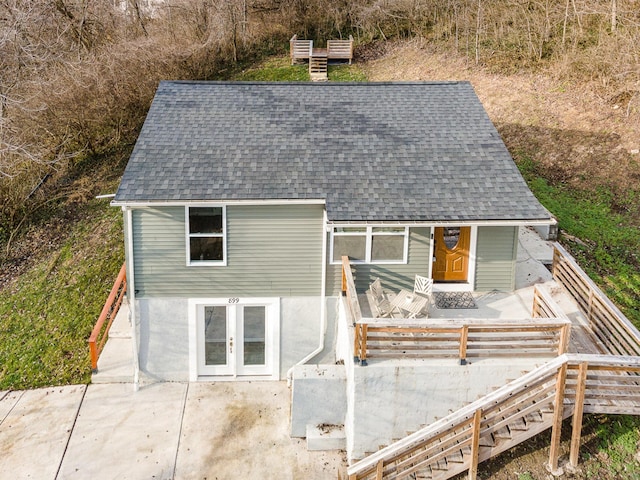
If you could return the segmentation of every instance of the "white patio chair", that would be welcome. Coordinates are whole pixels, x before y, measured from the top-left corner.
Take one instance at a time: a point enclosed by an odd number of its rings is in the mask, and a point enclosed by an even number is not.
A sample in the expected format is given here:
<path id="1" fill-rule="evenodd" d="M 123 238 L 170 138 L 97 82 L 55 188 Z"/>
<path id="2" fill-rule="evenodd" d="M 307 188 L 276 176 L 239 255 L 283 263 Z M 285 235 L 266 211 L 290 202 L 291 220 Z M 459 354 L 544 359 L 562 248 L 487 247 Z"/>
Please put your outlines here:
<path id="1" fill-rule="evenodd" d="M 373 299 L 373 305 L 375 310 L 378 317 L 391 317 L 393 312 L 393 308 L 387 296 L 384 292 L 380 279 L 376 278 L 373 283 L 370 284 L 369 289 Z"/>
<path id="2" fill-rule="evenodd" d="M 421 309 L 420 315 L 428 316 L 432 297 L 433 289 L 433 279 L 432 279 L 418 275 L 415 275 L 414 288 L 414 293 L 421 296 L 426 297 L 428 300 L 424 307 Z"/>

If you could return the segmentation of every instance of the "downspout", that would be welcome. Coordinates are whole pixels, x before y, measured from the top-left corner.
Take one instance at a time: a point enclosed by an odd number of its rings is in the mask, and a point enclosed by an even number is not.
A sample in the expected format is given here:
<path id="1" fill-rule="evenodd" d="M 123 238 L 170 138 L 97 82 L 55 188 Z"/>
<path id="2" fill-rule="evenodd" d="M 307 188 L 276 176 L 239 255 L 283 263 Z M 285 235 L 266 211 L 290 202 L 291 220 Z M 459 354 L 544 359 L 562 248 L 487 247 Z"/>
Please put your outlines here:
<path id="1" fill-rule="evenodd" d="M 128 235 L 127 250 L 129 262 L 129 266 L 127 280 L 127 288 L 129 300 L 131 327 L 131 334 L 133 354 L 134 372 L 133 387 L 135 392 L 139 390 L 139 366 L 138 347 L 136 323 L 136 308 L 135 293 L 134 270 L 133 228 L 132 211 L 129 207 L 123 207 L 126 217 Z"/>
<path id="2" fill-rule="evenodd" d="M 319 353 L 323 351 L 324 347 L 327 326 L 326 307 L 326 281 L 327 259 L 327 228 L 328 221 L 326 213 L 326 209 L 323 212 L 322 237 L 322 255 L 321 278 L 320 318 L 320 326 L 318 347 L 289 369 L 286 376 L 288 386 L 291 386 L 293 370 L 296 366 L 305 364 Z"/>

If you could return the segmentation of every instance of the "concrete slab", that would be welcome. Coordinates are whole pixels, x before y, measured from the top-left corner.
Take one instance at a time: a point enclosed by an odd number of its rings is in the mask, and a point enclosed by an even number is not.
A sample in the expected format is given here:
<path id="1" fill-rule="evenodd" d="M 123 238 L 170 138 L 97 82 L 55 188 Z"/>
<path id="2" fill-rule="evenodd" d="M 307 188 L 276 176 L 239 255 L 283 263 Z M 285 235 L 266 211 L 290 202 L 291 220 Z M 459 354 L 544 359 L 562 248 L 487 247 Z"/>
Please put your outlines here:
<path id="1" fill-rule="evenodd" d="M 344 473 L 346 463 L 342 452 L 308 452 L 304 440 L 290 438 L 288 433 L 289 403 L 289 391 L 285 382 L 243 382 L 239 383 L 190 383 L 187 397 L 176 467 L 175 479 L 215 479 L 258 478 L 262 480 L 290 479 L 323 480 L 329 478 L 338 478 L 338 470 Z"/>
<path id="2" fill-rule="evenodd" d="M 132 342 L 130 338 L 109 338 L 98 361 L 98 370 L 92 374 L 92 384 L 118 383 L 132 383 L 134 379 L 134 366 Z"/>
<path id="3" fill-rule="evenodd" d="M 552 263 L 553 257 L 553 242 L 542 239 L 538 233 L 533 228 L 519 228 L 519 238 L 520 246 L 524 248 L 530 257 L 543 263 L 549 264 Z"/>
<path id="4" fill-rule="evenodd" d="M 156 479 L 160 480 L 173 478 L 187 384 L 175 383 L 161 383 L 143 387 L 135 393 L 131 384 L 90 385 L 88 389 L 57 479 Z"/>
<path id="5" fill-rule="evenodd" d="M 0 394 L 0 425 L 15 406 L 18 402 L 22 395 L 23 395 L 24 391 L 2 391 Z"/>
<path id="6" fill-rule="evenodd" d="M 346 450 L 346 438 L 344 428 L 342 425 L 323 424 L 325 425 L 307 425 L 306 430 L 307 450 L 312 451 L 337 450 Z"/>
<path id="7" fill-rule="evenodd" d="M 110 329 L 109 334 L 109 339 L 116 338 L 131 338 L 131 324 L 129 319 L 130 311 L 128 299 L 125 297 Z"/>
<path id="8" fill-rule="evenodd" d="M 12 392 L 3 398 L 3 402 L 10 397 L 9 403 L 16 401 L 0 425 L 0 471 L 14 479 L 54 479 L 65 451 L 86 387 L 86 385 L 72 386 L 39 389 L 21 392 Z"/>

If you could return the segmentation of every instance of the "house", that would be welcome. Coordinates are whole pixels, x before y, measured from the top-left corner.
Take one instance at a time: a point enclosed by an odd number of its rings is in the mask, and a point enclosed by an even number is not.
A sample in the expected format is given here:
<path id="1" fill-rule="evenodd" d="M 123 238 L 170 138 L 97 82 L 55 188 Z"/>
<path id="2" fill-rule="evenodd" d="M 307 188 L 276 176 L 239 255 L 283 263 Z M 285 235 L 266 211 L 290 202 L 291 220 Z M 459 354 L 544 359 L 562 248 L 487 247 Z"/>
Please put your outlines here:
<path id="1" fill-rule="evenodd" d="M 364 289 L 377 276 L 390 288 L 411 287 L 415 273 L 434 278 L 436 289 L 478 291 L 513 290 L 518 227 L 550 222 L 550 216 L 528 189 L 500 137 L 468 82 L 316 84 L 298 83 L 244 83 L 167 81 L 160 84 L 112 205 L 123 208 L 130 298 L 139 326 L 139 361 L 141 370 L 158 379 L 283 378 L 292 366 L 311 357 L 330 359 L 333 346 L 322 339 L 333 329 L 333 305 L 340 291 L 340 257 L 347 254 L 358 267 L 357 286 Z"/>
<path id="2" fill-rule="evenodd" d="M 257 83 L 164 81 L 160 84 L 112 204 L 121 207 L 124 213 L 128 296 L 136 326 L 138 365 L 143 376 L 172 381 L 284 379 L 301 363 L 334 365 L 343 256 L 347 255 L 356 269 L 356 288 L 363 292 L 376 277 L 390 290 L 412 289 L 415 274 L 433 278 L 435 291 L 513 291 L 519 228 L 526 225 L 548 225 L 552 217 L 532 195 L 469 82 L 369 83 Z M 344 375 L 337 373 L 338 385 L 344 384 Z"/>

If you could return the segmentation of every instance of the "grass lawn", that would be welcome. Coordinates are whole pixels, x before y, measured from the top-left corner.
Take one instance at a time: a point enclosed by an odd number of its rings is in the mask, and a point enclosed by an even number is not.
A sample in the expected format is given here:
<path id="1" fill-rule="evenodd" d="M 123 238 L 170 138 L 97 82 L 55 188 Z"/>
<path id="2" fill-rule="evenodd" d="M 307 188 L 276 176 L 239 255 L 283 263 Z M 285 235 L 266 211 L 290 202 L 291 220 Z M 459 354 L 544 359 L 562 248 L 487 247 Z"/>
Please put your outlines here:
<path id="1" fill-rule="evenodd" d="M 122 214 L 120 210 L 109 206 L 108 200 L 92 200 L 82 206 L 82 219 L 75 224 L 62 244 L 52 255 L 40 258 L 31 269 L 0 291 L 0 389 L 19 389 L 55 385 L 86 383 L 90 382 L 90 366 L 87 340 L 107 297 L 123 261 L 123 243 Z"/>

